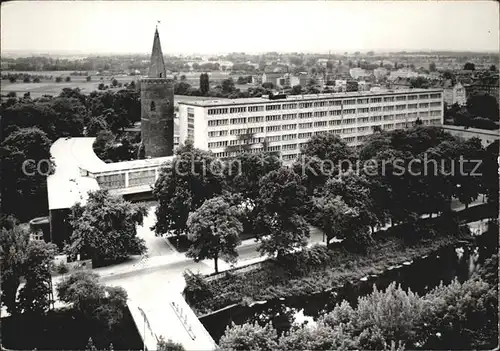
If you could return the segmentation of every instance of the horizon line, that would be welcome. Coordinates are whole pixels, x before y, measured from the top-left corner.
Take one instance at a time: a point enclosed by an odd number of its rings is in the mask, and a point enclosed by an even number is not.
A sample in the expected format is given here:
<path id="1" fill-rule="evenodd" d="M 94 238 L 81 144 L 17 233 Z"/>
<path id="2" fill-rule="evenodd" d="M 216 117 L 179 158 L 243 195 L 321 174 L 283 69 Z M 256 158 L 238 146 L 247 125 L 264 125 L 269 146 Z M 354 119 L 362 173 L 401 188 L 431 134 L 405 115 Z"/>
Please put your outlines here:
<path id="1" fill-rule="evenodd" d="M 216 56 L 242 53 L 248 55 L 261 55 L 275 52 L 279 54 L 315 54 L 326 55 L 330 54 L 341 55 L 352 55 L 358 52 L 366 55 L 369 51 L 375 54 L 408 53 L 440 53 L 444 52 L 455 53 L 476 53 L 500 55 L 499 51 L 485 50 L 471 50 L 449 49 L 367 49 L 351 50 L 347 51 L 343 50 L 311 51 L 310 50 L 304 51 L 240 51 L 199 52 L 168 52 L 163 56 L 209 56 L 211 55 Z M 64 54 L 87 55 L 150 55 L 150 52 L 134 52 L 112 51 L 108 52 L 57 49 L 53 50 L 34 50 L 12 49 L 1 49 L 0 54 L 14 54 L 39 55 L 43 54 L 46 55 L 55 54 L 59 55 Z"/>

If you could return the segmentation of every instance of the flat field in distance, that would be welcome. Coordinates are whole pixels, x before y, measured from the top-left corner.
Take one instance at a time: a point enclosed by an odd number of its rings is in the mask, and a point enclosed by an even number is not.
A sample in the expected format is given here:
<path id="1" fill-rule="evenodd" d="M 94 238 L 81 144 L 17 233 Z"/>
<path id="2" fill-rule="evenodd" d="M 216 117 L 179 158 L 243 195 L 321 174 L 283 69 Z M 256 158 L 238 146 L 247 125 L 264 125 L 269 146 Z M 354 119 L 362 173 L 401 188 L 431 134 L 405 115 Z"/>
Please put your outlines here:
<path id="1" fill-rule="evenodd" d="M 117 75 L 113 75 L 99 76 L 90 74 L 91 78 L 90 82 L 86 82 L 86 76 L 70 76 L 71 71 L 25 71 L 21 72 L 7 71 L 3 71 L 2 74 L 26 74 L 44 76 L 52 76 L 53 80 L 46 80 L 42 79 L 39 83 L 26 83 L 19 81 L 12 83 L 7 80 L 1 80 L 1 94 L 4 95 L 10 92 L 16 92 L 18 97 L 22 97 L 26 92 L 30 92 L 30 97 L 35 98 L 45 95 L 51 95 L 55 96 L 59 95 L 63 88 L 79 88 L 83 94 L 89 94 L 93 91 L 96 91 L 98 86 L 101 82 L 110 87 L 109 90 L 115 90 L 124 89 L 118 87 L 114 88 L 110 86 L 113 77 L 120 83 L 124 84 L 139 79 L 139 76 Z M 211 84 L 213 85 L 220 84 L 222 80 L 232 77 L 235 83 L 240 75 L 230 75 L 229 72 L 217 72 L 209 72 Z M 181 75 L 186 75 L 186 82 L 194 88 L 199 88 L 199 78 L 200 72 L 180 72 L 176 74 L 179 80 Z M 236 88 L 243 91 L 255 85 L 252 84 L 240 85 L 236 84 Z M 55 77 L 63 77 L 63 82 L 55 82 Z M 69 76 L 71 77 L 71 82 L 65 82 L 64 79 Z"/>

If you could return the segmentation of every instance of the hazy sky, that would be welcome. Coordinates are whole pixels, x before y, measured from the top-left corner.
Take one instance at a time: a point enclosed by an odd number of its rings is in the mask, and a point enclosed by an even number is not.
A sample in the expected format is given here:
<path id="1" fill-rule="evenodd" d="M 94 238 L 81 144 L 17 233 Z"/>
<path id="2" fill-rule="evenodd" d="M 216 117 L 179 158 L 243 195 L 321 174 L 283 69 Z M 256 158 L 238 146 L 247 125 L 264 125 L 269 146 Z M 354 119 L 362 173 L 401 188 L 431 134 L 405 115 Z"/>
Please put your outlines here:
<path id="1" fill-rule="evenodd" d="M 332 52 L 380 50 L 440 50 L 499 51 L 499 4 L 495 1 L 333 1 L 268 1 L 264 2 L 254 1 L 219 2 L 199 1 L 192 2 L 180 1 L 157 2 L 153 1 L 74 1 L 70 2 L 54 1 L 27 1 L 3 3 L 1 10 L 1 41 L 2 51 L 18 50 L 38 52 L 75 51 L 86 53 L 150 53 L 156 21 L 161 21 L 159 28 L 163 51 L 169 53 L 261 52 L 269 51 L 303 52 Z"/>

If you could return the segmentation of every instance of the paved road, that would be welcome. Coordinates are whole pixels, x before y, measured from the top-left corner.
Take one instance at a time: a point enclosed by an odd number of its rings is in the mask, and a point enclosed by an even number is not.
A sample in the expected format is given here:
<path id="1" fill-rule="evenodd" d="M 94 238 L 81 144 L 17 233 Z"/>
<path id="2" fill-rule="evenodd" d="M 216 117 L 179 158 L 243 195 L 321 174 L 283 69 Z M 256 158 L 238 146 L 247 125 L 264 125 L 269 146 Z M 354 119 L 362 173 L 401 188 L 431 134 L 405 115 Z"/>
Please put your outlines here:
<path id="1" fill-rule="evenodd" d="M 155 224 L 156 220 L 155 213 L 154 213 L 156 206 L 150 206 L 148 210 L 148 215 L 144 219 L 143 225 L 137 227 L 137 236 L 145 240 L 147 249 L 148 249 L 147 253 L 148 257 L 168 255 L 175 253 L 175 250 L 168 243 L 164 238 L 155 236 L 154 232 L 150 228 Z"/>

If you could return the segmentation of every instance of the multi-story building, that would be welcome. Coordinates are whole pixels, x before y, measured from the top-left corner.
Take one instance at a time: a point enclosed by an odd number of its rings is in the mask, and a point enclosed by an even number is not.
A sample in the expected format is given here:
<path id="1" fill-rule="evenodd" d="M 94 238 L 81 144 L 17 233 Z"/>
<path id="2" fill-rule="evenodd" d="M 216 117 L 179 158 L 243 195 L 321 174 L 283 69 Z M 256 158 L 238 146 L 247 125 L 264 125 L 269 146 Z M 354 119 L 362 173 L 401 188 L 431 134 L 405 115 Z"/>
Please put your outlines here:
<path id="1" fill-rule="evenodd" d="M 314 135 L 330 132 L 338 134 L 351 146 L 359 145 L 378 127 L 385 131 L 411 127 L 418 118 L 425 125 L 443 125 L 443 89 L 413 89 L 409 90 L 365 92 L 352 92 L 287 96 L 280 99 L 269 97 L 235 99 L 203 100 L 179 103 L 179 135 L 181 144 L 190 138 L 195 147 L 213 152 L 219 158 L 231 157 L 235 155 L 235 148 L 245 145 L 253 152 L 258 152 L 264 149 L 263 142 L 268 151 L 278 151 L 285 162 L 290 161 L 297 157 L 302 146 Z"/>
<path id="2" fill-rule="evenodd" d="M 359 68 L 351 68 L 349 71 L 350 76 L 354 79 L 364 78 L 365 77 L 369 76 L 369 73 L 364 70 L 365 69 Z"/>
<path id="3" fill-rule="evenodd" d="M 408 69 L 398 69 L 400 70 L 390 72 L 388 79 L 391 80 L 396 80 L 399 78 L 415 78 L 419 76 L 419 74 L 418 73 Z"/>
<path id="4" fill-rule="evenodd" d="M 465 105 L 467 101 L 466 92 L 465 88 L 464 88 L 460 82 L 458 82 L 458 83 L 452 86 L 445 86 L 443 97 L 448 106 L 450 106 L 456 103 L 461 106 Z"/>
<path id="5" fill-rule="evenodd" d="M 304 87 L 307 85 L 309 78 L 308 74 L 306 73 L 298 73 L 300 74 L 290 76 L 290 86 L 292 87 L 298 85 Z"/>
<path id="6" fill-rule="evenodd" d="M 276 86 L 279 85 L 280 81 L 279 83 L 280 78 L 283 78 L 284 73 L 280 72 L 266 72 L 262 74 L 262 83 L 271 83 Z"/>
<path id="7" fill-rule="evenodd" d="M 479 79 L 470 84 L 465 85 L 466 95 L 468 96 L 472 95 L 476 93 L 485 93 L 494 96 L 498 102 L 499 94 L 499 81 L 497 76 L 496 78 L 488 79 L 481 80 Z"/>
<path id="8" fill-rule="evenodd" d="M 374 68 L 373 73 L 374 75 L 377 80 L 385 77 L 389 74 L 388 70 L 384 67 L 379 67 L 375 69 Z"/>

